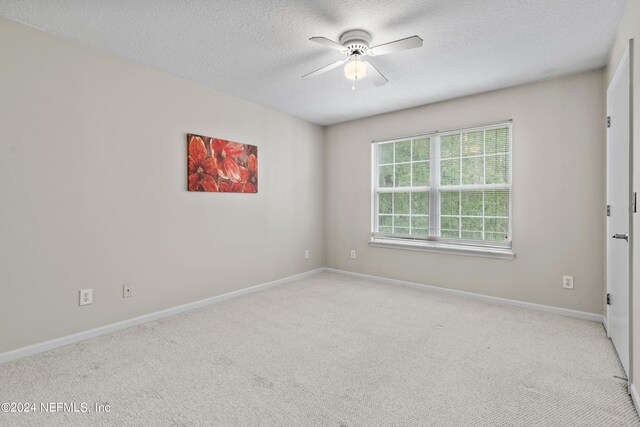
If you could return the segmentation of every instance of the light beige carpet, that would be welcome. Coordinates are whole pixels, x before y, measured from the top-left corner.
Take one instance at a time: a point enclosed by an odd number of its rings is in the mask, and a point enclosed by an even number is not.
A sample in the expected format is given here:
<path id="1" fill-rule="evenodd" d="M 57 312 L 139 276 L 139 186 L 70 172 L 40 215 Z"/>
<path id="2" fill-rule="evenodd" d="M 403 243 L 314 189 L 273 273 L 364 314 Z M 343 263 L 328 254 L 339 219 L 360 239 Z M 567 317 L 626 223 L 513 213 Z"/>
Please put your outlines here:
<path id="1" fill-rule="evenodd" d="M 111 405 L 109 413 L 0 413 L 0 425 L 47 425 L 74 426 L 100 425 L 318 426 L 640 426 L 639 420 L 627 391 L 621 367 L 601 324 L 325 273 L 299 281 L 65 347 L 0 366 L 0 402 L 84 402 L 92 412 L 95 403 Z"/>

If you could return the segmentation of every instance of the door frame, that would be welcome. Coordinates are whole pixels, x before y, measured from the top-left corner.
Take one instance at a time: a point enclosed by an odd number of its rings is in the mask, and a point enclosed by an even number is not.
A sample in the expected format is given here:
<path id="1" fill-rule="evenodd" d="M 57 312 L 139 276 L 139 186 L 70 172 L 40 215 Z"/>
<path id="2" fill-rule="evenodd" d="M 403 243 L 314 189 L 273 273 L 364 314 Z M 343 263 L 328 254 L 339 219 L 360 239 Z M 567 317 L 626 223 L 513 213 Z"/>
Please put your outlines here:
<path id="1" fill-rule="evenodd" d="M 634 317 L 633 308 L 633 250 L 634 246 L 633 215 L 636 211 L 634 194 L 633 179 L 634 162 L 633 157 L 634 153 L 633 144 L 634 137 L 633 132 L 633 94 L 634 90 L 633 83 L 633 75 L 634 69 L 633 65 L 634 57 L 633 53 L 634 39 L 629 39 L 628 44 L 618 63 L 616 70 L 610 82 L 607 87 L 606 96 L 606 114 L 609 115 L 609 89 L 619 80 L 623 70 L 623 66 L 628 62 L 629 72 L 629 151 L 628 157 L 629 159 L 629 231 L 629 247 L 628 304 L 628 323 L 628 381 L 627 379 L 628 392 L 631 393 L 631 388 L 634 370 L 633 355 L 633 321 Z M 605 228 L 607 233 L 605 243 L 605 272 L 609 264 L 606 259 L 608 246 L 607 242 L 610 237 L 608 234 L 608 222 Z M 606 170 L 606 197 L 608 202 L 609 182 L 609 165 L 607 157 Z M 609 305 L 606 305 L 606 321 L 605 328 L 607 332 L 607 336 L 610 337 L 610 333 L 608 328 L 609 312 Z M 610 292 L 608 277 L 605 273 L 606 293 Z M 606 136 L 608 155 L 609 135 L 608 130 Z"/>

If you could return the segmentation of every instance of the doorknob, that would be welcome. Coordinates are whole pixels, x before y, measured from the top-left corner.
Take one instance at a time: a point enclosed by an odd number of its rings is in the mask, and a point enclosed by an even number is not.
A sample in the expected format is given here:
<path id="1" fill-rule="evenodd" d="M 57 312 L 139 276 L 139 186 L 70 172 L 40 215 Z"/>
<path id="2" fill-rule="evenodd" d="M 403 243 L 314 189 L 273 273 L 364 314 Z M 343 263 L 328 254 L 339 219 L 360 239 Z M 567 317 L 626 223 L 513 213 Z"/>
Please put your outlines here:
<path id="1" fill-rule="evenodd" d="M 612 237 L 615 239 L 623 239 L 627 241 L 628 243 L 628 238 L 629 234 L 628 232 L 624 234 L 614 234 Z"/>

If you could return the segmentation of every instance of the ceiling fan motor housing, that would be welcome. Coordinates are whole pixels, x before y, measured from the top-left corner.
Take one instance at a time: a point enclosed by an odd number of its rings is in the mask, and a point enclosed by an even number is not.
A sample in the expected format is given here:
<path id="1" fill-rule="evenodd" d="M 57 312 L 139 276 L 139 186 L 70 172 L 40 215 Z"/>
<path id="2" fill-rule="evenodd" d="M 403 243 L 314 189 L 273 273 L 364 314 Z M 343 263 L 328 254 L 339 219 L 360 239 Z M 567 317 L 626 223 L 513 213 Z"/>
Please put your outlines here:
<path id="1" fill-rule="evenodd" d="M 371 40 L 371 36 L 367 31 L 361 30 L 348 30 L 340 36 L 340 43 L 347 48 L 347 55 L 350 56 L 354 54 L 359 55 L 365 55 L 369 49 L 369 45 Z"/>

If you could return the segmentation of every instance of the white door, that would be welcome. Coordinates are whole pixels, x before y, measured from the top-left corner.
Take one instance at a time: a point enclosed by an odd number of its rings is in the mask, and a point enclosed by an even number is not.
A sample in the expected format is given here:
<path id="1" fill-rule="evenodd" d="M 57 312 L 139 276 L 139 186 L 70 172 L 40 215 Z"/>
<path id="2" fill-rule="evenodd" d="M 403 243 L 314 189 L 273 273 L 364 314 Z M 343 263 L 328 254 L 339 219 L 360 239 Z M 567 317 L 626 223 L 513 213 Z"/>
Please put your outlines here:
<path id="1" fill-rule="evenodd" d="M 608 331 L 626 373 L 629 374 L 629 301 L 630 267 L 629 261 L 630 245 L 629 240 L 631 204 L 630 189 L 630 176 L 629 113 L 630 89 L 629 56 L 627 50 L 607 91 L 607 112 L 610 122 L 607 132 L 607 203 L 609 207 L 609 215 L 607 221 L 606 249 L 607 253 L 607 290 L 609 294 L 608 317 Z"/>

